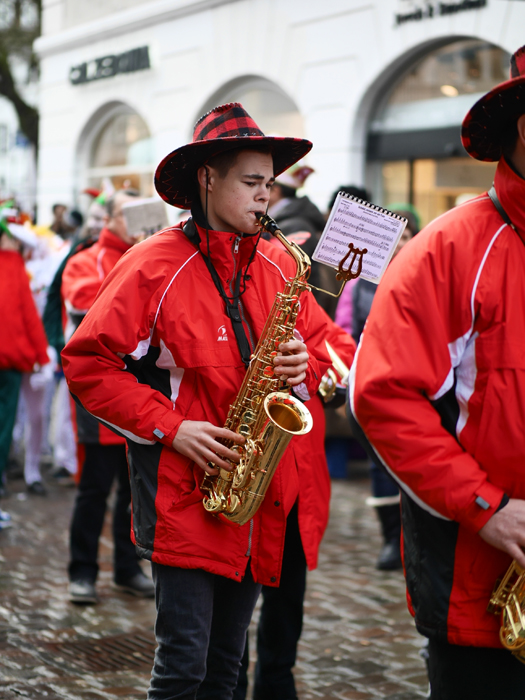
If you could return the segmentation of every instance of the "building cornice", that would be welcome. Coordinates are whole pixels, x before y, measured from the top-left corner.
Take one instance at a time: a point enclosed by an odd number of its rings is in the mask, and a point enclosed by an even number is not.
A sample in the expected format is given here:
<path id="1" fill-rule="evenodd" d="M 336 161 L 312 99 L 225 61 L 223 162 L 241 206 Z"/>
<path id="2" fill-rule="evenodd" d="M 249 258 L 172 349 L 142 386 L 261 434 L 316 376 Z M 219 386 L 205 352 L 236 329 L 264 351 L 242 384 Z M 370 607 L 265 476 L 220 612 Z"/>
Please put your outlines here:
<path id="1" fill-rule="evenodd" d="M 240 0 L 156 0 L 127 10 L 115 13 L 94 21 L 75 26 L 55 34 L 41 36 L 34 43 L 34 50 L 41 59 L 73 48 L 77 48 L 97 41 L 109 39 L 122 34 L 126 34 L 153 25 L 209 10 L 224 5 L 231 4 Z"/>

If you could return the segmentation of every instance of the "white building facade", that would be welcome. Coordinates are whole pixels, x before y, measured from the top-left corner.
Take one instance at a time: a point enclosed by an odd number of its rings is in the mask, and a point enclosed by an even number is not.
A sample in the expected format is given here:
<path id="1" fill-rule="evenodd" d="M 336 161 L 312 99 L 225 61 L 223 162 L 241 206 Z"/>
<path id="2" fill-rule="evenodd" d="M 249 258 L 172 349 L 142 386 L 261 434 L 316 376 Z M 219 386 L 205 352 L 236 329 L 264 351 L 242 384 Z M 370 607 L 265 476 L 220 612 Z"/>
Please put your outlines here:
<path id="1" fill-rule="evenodd" d="M 144 194 L 153 194 L 153 170 L 164 155 L 190 140 L 196 119 L 218 103 L 240 100 L 266 134 L 303 136 L 315 144 L 306 160 L 315 170 L 306 183 L 306 193 L 324 210 L 334 189 L 343 184 L 366 185 L 373 201 L 384 206 L 399 201 L 416 205 L 425 222 L 453 205 L 458 196 L 483 191 L 490 184 L 494 167 L 469 160 L 460 145 L 459 126 L 470 105 L 493 85 L 507 78 L 509 55 L 525 42 L 525 3 L 512 0 L 325 0 L 125 0 L 43 0 L 43 34 L 34 46 L 41 59 L 40 106 L 40 144 L 37 193 L 40 224 L 49 221 L 52 204 L 59 201 L 82 207 L 82 190 L 110 181 L 115 188 L 127 184 L 139 187 Z"/>

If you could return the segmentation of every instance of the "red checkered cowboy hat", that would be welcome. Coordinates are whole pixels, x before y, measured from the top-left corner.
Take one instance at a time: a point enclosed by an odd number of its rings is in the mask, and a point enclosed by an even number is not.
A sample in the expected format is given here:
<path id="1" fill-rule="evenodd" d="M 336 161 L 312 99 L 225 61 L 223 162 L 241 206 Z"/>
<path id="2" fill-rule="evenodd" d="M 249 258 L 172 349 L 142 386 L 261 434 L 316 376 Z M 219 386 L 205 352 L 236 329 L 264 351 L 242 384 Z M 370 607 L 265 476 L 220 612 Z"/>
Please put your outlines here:
<path id="1" fill-rule="evenodd" d="M 483 161 L 498 161 L 502 156 L 502 145 L 504 137 L 508 130 L 525 111 L 525 45 L 515 52 L 511 59 L 510 66 L 510 79 L 498 85 L 482 97 L 470 110 L 463 121 L 461 135 L 463 146 L 473 158 Z"/>
<path id="2" fill-rule="evenodd" d="M 237 148 L 249 148 L 250 144 L 269 144 L 272 150 L 275 177 L 286 170 L 310 151 L 313 145 L 309 140 L 287 137 L 269 137 L 264 134 L 240 103 L 229 103 L 216 107 L 199 119 L 195 125 L 192 142 L 173 151 L 162 160 L 155 173 L 155 187 L 161 198 L 171 205 L 183 209 L 189 209 L 198 191 L 195 176 L 197 169 L 215 155 Z"/>

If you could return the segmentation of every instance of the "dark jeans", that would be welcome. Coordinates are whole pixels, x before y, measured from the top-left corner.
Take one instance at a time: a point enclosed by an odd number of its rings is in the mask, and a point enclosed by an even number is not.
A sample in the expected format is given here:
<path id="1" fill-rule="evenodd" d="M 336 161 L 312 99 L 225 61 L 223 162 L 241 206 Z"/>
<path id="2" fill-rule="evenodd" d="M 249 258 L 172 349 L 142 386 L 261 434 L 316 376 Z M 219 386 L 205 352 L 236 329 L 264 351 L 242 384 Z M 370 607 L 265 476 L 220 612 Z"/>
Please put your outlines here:
<path id="1" fill-rule="evenodd" d="M 384 468 L 379 466 L 372 461 L 371 461 L 370 466 L 371 486 L 371 490 L 374 497 L 379 498 L 394 496 L 400 492 L 397 484 L 392 477 L 388 474 Z"/>
<path id="2" fill-rule="evenodd" d="M 200 699 L 213 698 L 220 700 L 230 700 L 237 681 L 241 657 L 244 649 L 246 634 L 261 587 L 253 581 L 249 564 L 243 581 L 238 582 L 197 569 L 183 569 L 152 563 L 153 580 L 155 585 L 157 617 L 155 627 L 157 646 L 148 696 L 148 700 Z"/>
<path id="3" fill-rule="evenodd" d="M 297 503 L 288 516 L 280 584 L 278 588 L 263 586 L 262 591 L 263 600 L 257 633 L 257 659 L 254 684 L 254 700 L 291 700 L 297 697 L 292 670 L 296 662 L 297 646 L 302 631 L 303 615 L 303 607 L 306 585 L 306 561 L 299 531 Z M 243 658 L 239 681 L 233 700 L 245 700 L 247 689 L 247 672 L 249 660 L 248 644 Z"/>
<path id="4" fill-rule="evenodd" d="M 16 417 L 18 401 L 22 377 L 21 373 L 15 370 L 0 370 L 0 488 L 2 490 L 4 474 L 8 461 L 9 452 L 12 440 L 13 429 Z"/>
<path id="5" fill-rule="evenodd" d="M 114 578 L 116 582 L 122 583 L 135 574 L 141 571 L 133 543 L 130 538 L 131 518 L 130 506 L 131 497 L 125 445 L 110 445 L 86 444 L 85 459 L 73 513 L 70 535 L 70 553 L 69 576 L 70 580 L 86 579 L 94 583 L 98 573 L 98 544 L 105 517 L 107 501 L 114 479 L 118 478 L 118 486 L 113 513 L 114 565 Z"/>
<path id="6" fill-rule="evenodd" d="M 428 648 L 429 654 L 428 665 L 431 690 L 430 700 L 523 700 L 525 696 L 525 665 L 516 659 L 509 650 L 494 648 L 458 646 L 430 639 Z"/>

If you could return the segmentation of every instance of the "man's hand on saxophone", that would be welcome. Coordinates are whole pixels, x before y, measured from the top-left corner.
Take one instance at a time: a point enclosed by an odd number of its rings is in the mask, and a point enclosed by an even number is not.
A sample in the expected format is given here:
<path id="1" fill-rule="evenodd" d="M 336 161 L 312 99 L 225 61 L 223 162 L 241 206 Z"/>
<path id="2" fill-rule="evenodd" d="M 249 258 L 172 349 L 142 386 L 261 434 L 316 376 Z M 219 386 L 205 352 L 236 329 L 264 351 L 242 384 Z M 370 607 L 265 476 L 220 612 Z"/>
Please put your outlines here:
<path id="1" fill-rule="evenodd" d="M 274 374 L 291 386 L 296 386 L 300 384 L 305 380 L 309 357 L 306 345 L 297 339 L 293 339 L 285 343 L 281 343 L 278 353 L 274 359 Z"/>
<path id="2" fill-rule="evenodd" d="M 223 444 L 218 440 L 231 441 L 238 445 L 245 444 L 245 438 L 237 433 L 225 428 L 220 428 L 206 421 L 195 421 L 187 420 L 182 422 L 172 443 L 173 448 L 193 461 L 209 475 L 217 475 L 219 467 L 231 472 L 240 461 L 240 455 Z M 274 374 L 291 386 L 296 386 L 305 380 L 309 357 L 305 343 L 294 339 L 279 346 L 279 353 L 274 359 Z M 217 468 L 211 468 L 210 463 L 215 464 Z"/>
<path id="3" fill-rule="evenodd" d="M 236 444 L 241 445 L 245 444 L 245 438 L 237 433 L 227 429 L 218 427 L 206 421 L 198 421 L 186 420 L 181 423 L 172 444 L 173 448 L 180 453 L 188 457 L 207 473 L 211 475 L 218 475 L 218 470 L 210 466 L 210 462 L 228 471 L 232 471 L 234 467 L 228 460 L 236 464 L 241 460 L 239 454 L 222 444 L 218 440 L 232 441 Z"/>
<path id="4" fill-rule="evenodd" d="M 487 542 L 498 549 L 505 551 L 518 562 L 521 567 L 525 568 L 525 500 L 511 498 L 503 508 L 494 514 L 480 530 L 479 535 Z"/>

